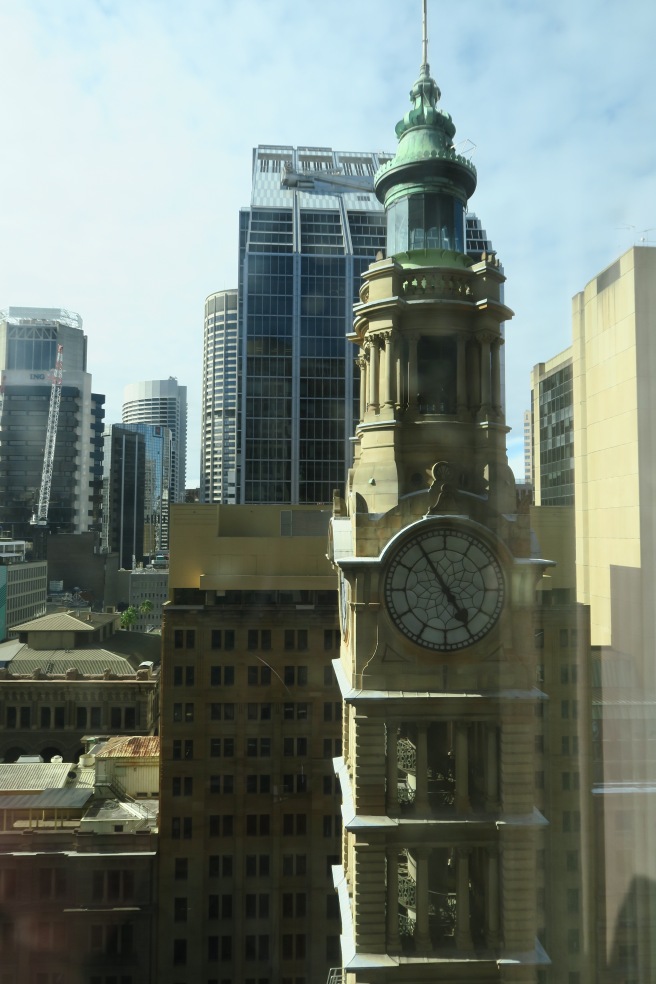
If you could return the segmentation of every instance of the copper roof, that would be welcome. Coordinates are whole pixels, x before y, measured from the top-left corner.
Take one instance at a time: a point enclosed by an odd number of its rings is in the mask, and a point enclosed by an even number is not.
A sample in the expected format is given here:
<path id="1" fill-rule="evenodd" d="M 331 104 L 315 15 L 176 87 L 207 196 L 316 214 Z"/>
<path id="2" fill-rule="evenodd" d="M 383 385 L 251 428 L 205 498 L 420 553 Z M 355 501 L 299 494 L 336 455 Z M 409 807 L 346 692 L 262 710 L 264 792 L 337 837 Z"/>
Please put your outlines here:
<path id="1" fill-rule="evenodd" d="M 160 736 L 133 736 L 129 737 L 115 736 L 108 739 L 96 754 L 96 758 L 158 757 L 160 750 Z"/>

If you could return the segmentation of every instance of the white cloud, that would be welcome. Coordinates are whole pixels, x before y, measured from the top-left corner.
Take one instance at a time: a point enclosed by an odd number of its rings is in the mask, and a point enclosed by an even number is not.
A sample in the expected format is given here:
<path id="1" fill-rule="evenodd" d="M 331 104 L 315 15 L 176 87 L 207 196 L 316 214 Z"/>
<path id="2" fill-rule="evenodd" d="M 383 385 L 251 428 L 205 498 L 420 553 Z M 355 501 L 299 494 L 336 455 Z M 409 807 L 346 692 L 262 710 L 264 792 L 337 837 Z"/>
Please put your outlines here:
<path id="1" fill-rule="evenodd" d="M 394 126 L 407 107 L 407 94 L 421 62 L 419 1 L 400 5 L 389 0 L 303 4 L 287 0 L 190 0 L 186 5 L 167 0 L 28 0 L 0 7 L 3 62 L 0 240 L 0 304 L 59 305 L 81 312 L 89 338 L 89 364 L 97 390 L 107 394 L 107 421 L 118 420 L 124 383 L 175 374 L 191 393 L 189 476 L 197 476 L 203 299 L 212 291 L 237 284 L 237 209 L 249 201 L 252 146 L 264 142 L 329 145 L 341 149 L 394 149 Z M 571 296 L 647 229 L 656 242 L 656 143 L 652 123 L 655 90 L 650 47 L 656 31 L 656 7 L 640 3 L 619 5 L 603 0 L 552 0 L 548 7 L 523 0 L 465 0 L 445 13 L 442 5 L 429 3 L 430 63 L 461 138 L 475 141 L 480 185 L 472 202 L 500 254 L 508 276 L 507 301 L 517 314 L 507 328 L 508 418 L 519 438 L 522 411 L 528 404 L 529 368 L 569 344 Z"/>

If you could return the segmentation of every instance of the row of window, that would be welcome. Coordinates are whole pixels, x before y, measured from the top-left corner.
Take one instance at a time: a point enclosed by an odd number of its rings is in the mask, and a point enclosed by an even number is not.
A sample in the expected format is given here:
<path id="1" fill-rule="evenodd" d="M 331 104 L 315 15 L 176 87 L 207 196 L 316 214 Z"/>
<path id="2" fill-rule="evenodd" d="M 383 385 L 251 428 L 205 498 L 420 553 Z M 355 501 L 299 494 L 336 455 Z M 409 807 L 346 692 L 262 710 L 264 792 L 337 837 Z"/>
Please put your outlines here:
<path id="1" fill-rule="evenodd" d="M 267 854 L 247 854 L 244 859 L 244 873 L 246 877 L 269 877 L 271 869 L 271 856 Z M 221 855 L 210 855 L 208 859 L 208 877 L 213 878 L 229 878 L 233 876 L 234 870 L 234 855 L 230 853 Z M 286 877 L 305 877 L 308 869 L 307 854 L 282 854 L 282 874 Z M 174 877 L 176 881 L 187 881 L 189 874 L 189 859 L 185 857 L 175 857 L 174 862 Z M 325 875 L 327 879 L 332 879 L 332 867 L 339 864 L 339 856 L 331 854 L 326 856 Z"/>
<path id="2" fill-rule="evenodd" d="M 282 640 L 278 638 L 280 634 L 275 632 L 277 645 L 282 644 L 282 648 L 286 651 L 306 651 L 308 647 L 308 629 L 284 629 L 282 633 Z M 249 650 L 258 650 L 271 651 L 273 640 L 272 629 L 247 629 L 246 645 Z M 210 648 L 216 650 L 223 650 L 230 651 L 235 649 L 236 641 L 236 633 L 234 629 L 212 629 L 210 633 Z M 194 649 L 196 645 L 196 629 L 173 629 L 174 649 Z M 337 631 L 332 629 L 325 629 L 323 640 L 324 650 L 330 650 L 339 645 L 339 635 Z"/>
<path id="3" fill-rule="evenodd" d="M 294 960 L 305 959 L 307 955 L 309 937 L 305 933 L 282 934 L 280 952 L 283 960 Z M 246 934 L 244 938 L 244 956 L 247 961 L 268 961 L 270 957 L 270 936 L 266 934 Z M 212 962 L 227 961 L 233 959 L 233 935 L 217 935 L 207 937 L 207 961 Z M 173 943 L 172 959 L 175 966 L 183 966 L 187 964 L 188 950 L 186 939 L 174 938 Z M 331 962 L 340 958 L 339 936 L 327 936 L 326 941 L 326 959 Z"/>
<path id="4" fill-rule="evenodd" d="M 285 721 L 308 721 L 311 715 L 311 705 L 307 702 L 286 702 L 282 704 L 267 702 L 241 704 L 213 702 L 206 706 L 209 719 L 215 721 L 234 721 L 246 711 L 246 719 L 250 721 L 269 721 L 281 716 Z M 195 720 L 196 706 L 193 702 L 173 702 L 173 722 L 191 722 Z M 323 703 L 323 722 L 341 721 L 342 705 L 340 701 L 332 701 Z"/>
<path id="5" fill-rule="evenodd" d="M 89 727 L 98 728 L 102 727 L 102 708 L 97 706 L 90 707 L 80 706 L 75 707 L 75 721 L 67 720 L 66 710 L 65 706 L 43 706 L 38 709 L 38 717 L 31 706 L 16 706 L 10 705 L 6 707 L 5 720 L 6 729 L 29 729 L 33 727 L 60 729 L 73 726 L 79 730 Z M 135 707 L 123 707 L 115 706 L 109 708 L 109 728 L 120 730 L 134 728 L 137 724 L 137 711 Z"/>
<path id="6" fill-rule="evenodd" d="M 245 919 L 268 919 L 271 912 L 271 893 L 246 893 L 243 898 Z M 308 897 L 306 892 L 283 892 L 281 898 L 281 913 L 283 918 L 302 918 L 308 915 Z M 233 894 L 209 894 L 207 901 L 207 919 L 232 919 L 234 914 Z M 174 897 L 174 922 L 187 922 L 190 910 L 188 897 Z M 339 914 L 339 905 L 336 893 L 326 894 L 325 907 L 326 918 L 337 918 Z M 578 909 L 567 911 L 578 911 Z"/>
<path id="7" fill-rule="evenodd" d="M 244 749 L 246 756 L 250 758 L 270 758 L 272 754 L 272 740 L 269 736 L 245 738 Z M 209 747 L 209 753 L 211 758 L 235 758 L 236 738 L 223 736 L 210 738 Z M 283 737 L 283 757 L 304 757 L 308 755 L 309 741 L 305 735 L 296 737 Z M 174 739 L 172 745 L 172 756 L 173 760 L 194 759 L 194 739 Z M 342 749 L 341 738 L 323 738 L 323 759 L 329 759 L 341 755 Z"/>
<path id="8" fill-rule="evenodd" d="M 235 817 L 231 813 L 207 816 L 207 826 L 210 837 L 233 837 L 235 830 Z M 282 817 L 282 836 L 306 836 L 308 832 L 308 817 L 306 813 L 284 813 Z M 248 836 L 271 836 L 271 813 L 264 814 L 246 814 L 245 819 L 245 831 Z M 171 839 L 176 840 L 190 840 L 193 836 L 193 818 L 188 816 L 173 816 L 171 820 Z M 322 821 L 323 836 L 327 838 L 340 836 L 341 830 L 341 814 L 323 816 Z"/>
<path id="9" fill-rule="evenodd" d="M 287 687 L 294 686 L 305 686 L 308 682 L 308 666 L 285 665 L 282 669 L 282 675 L 266 663 L 246 666 L 246 681 L 249 686 L 270 686 L 273 675 Z M 232 664 L 228 666 L 214 665 L 210 667 L 210 686 L 231 686 L 235 684 L 235 668 Z M 195 686 L 196 680 L 195 666 L 174 665 L 172 674 L 174 686 Z M 324 667 L 324 683 L 333 683 L 332 666 Z"/>
<path id="10" fill-rule="evenodd" d="M 250 774 L 244 777 L 243 786 L 243 792 L 247 794 L 270 794 L 273 787 L 271 774 Z M 282 790 L 284 794 L 308 792 L 310 787 L 307 775 L 303 772 L 294 774 L 283 774 L 281 778 Z M 233 794 L 236 790 L 235 776 L 231 774 L 218 774 L 209 776 L 209 793 L 214 794 Z M 172 796 L 177 797 L 193 796 L 193 776 L 174 776 L 171 780 L 171 788 Z M 324 775 L 322 779 L 323 794 L 332 796 L 339 792 L 339 781 L 337 777 L 332 775 Z"/>

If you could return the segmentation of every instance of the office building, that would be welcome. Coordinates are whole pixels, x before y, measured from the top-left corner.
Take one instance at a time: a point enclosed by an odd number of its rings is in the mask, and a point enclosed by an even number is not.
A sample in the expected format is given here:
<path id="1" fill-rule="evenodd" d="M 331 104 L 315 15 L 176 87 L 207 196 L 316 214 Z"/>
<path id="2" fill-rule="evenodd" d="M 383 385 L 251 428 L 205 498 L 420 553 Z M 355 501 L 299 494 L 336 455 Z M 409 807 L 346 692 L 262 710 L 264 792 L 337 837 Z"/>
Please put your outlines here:
<path id="1" fill-rule="evenodd" d="M 240 367 L 239 500 L 250 503 L 328 503 L 335 487 L 341 487 L 352 457 L 350 440 L 353 428 L 353 364 L 346 337 L 351 330 L 351 306 L 357 295 L 361 273 L 385 244 L 384 214 L 372 190 L 372 176 L 386 155 L 310 147 L 260 146 L 253 153 L 253 179 L 251 205 L 240 213 L 239 317 Z"/>
<path id="2" fill-rule="evenodd" d="M 82 319 L 75 313 L 59 309 L 11 307 L 0 315 L 0 369 L 3 384 L 0 399 L 0 531 L 13 538 L 31 540 L 34 532 L 30 522 L 37 504 L 42 480 L 45 441 L 51 393 L 51 374 L 55 365 L 57 346 L 63 344 L 63 378 L 49 507 L 48 522 L 51 531 L 69 533 L 85 531 L 99 524 L 102 474 L 102 421 L 104 414 L 104 397 L 93 393 L 91 377 L 87 370 L 87 338 L 82 329 Z"/>
<path id="3" fill-rule="evenodd" d="M 523 427 L 524 449 L 524 485 L 534 487 L 533 462 L 533 446 L 532 423 L 532 410 L 524 411 Z"/>
<path id="4" fill-rule="evenodd" d="M 145 381 L 128 385 L 124 389 L 122 420 L 123 424 L 150 424 L 168 427 L 171 433 L 171 471 L 169 493 L 169 502 L 183 502 L 185 495 L 187 427 L 187 388 L 178 384 L 177 379 L 170 377 L 166 380 Z"/>
<path id="5" fill-rule="evenodd" d="M 574 407 L 572 350 L 568 349 L 545 362 L 536 364 L 531 375 L 532 411 L 528 425 L 532 430 L 530 441 L 536 505 L 574 506 L 575 475 L 574 454 Z M 527 421 L 525 417 L 525 455 Z"/>
<path id="6" fill-rule="evenodd" d="M 31 561 L 27 559 L 27 545 L 25 541 L 0 540 L 0 642 L 7 638 L 7 632 L 22 621 L 45 614 L 47 593 L 47 561 Z"/>
<path id="7" fill-rule="evenodd" d="M 123 570 L 119 572 L 117 580 L 118 584 L 118 595 L 121 611 L 124 606 L 137 608 L 136 620 L 131 627 L 132 631 L 145 632 L 161 630 L 163 606 L 168 598 L 168 569 L 155 569 L 151 567 L 134 570 Z M 145 602 L 149 602 L 153 606 L 149 612 L 142 612 L 138 609 Z"/>
<path id="8" fill-rule="evenodd" d="M 399 141 L 396 157 L 381 165 L 373 181 L 387 221 L 387 258 L 372 263 L 364 274 L 352 335 L 361 376 L 354 465 L 343 496 L 334 498 L 330 553 L 340 582 L 341 650 L 335 668 L 344 704 L 344 751 L 335 764 L 342 791 L 343 847 L 334 874 L 341 912 L 341 964 L 333 977 L 347 984 L 373 984 L 428 981 L 533 982 L 549 961 L 538 935 L 536 900 L 536 846 L 546 821 L 538 809 L 534 757 L 537 711 L 545 696 L 535 685 L 538 662 L 532 623 L 534 592 L 549 564 L 532 552 L 527 509 L 519 509 L 506 454 L 501 372 L 502 325 L 513 313 L 503 304 L 503 274 L 496 256 L 481 250 L 480 259 L 466 255 L 465 208 L 476 186 L 476 169 L 454 149 L 452 117 L 437 107 L 440 91 L 430 75 L 425 47 L 420 75 L 411 92 L 411 108 L 395 128 Z"/>
<path id="9" fill-rule="evenodd" d="M 0 937 L 2 948 L 0 979 L 4 984 L 55 984 L 109 984 L 155 984 L 154 957 L 156 898 L 157 786 L 147 785 L 157 773 L 156 739 L 137 738 L 94 746 L 94 753 L 52 763 L 33 761 L 0 765 Z M 126 791 L 120 780 L 126 773 L 138 780 L 139 800 Z"/>
<path id="10" fill-rule="evenodd" d="M 143 478 L 144 518 L 144 540 L 143 549 L 144 557 L 150 560 L 164 549 L 168 543 L 168 521 L 172 463 L 172 434 L 168 427 L 157 424 L 123 424 L 124 430 L 136 432 L 143 438 L 145 455 Z"/>
<path id="11" fill-rule="evenodd" d="M 592 651 L 587 704 L 591 706 L 592 831 L 590 838 L 596 875 L 594 920 L 596 943 L 597 980 L 610 984 L 654 978 L 652 885 L 656 879 L 650 834 L 656 822 L 654 735 L 656 731 L 656 684 L 653 655 L 656 639 L 653 587 L 656 547 L 653 513 L 654 435 L 652 406 L 656 373 L 656 354 L 653 349 L 656 249 L 635 246 L 595 277 L 573 298 L 573 340 L 571 348 L 533 369 L 534 443 L 536 483 L 542 482 L 541 502 L 556 489 L 574 495 L 577 599 L 589 608 Z"/>
<path id="12" fill-rule="evenodd" d="M 200 501 L 206 503 L 236 504 L 237 500 L 238 414 L 238 303 L 236 290 L 226 290 L 209 295 L 205 302 L 204 342 L 202 392 Z"/>
<path id="13" fill-rule="evenodd" d="M 335 581 L 324 552 L 329 514 L 310 507 L 192 505 L 172 509 L 171 537 L 170 602 L 164 609 L 161 680 L 160 909 L 159 984 L 189 984 L 209 980 L 286 982 L 323 981 L 339 958 L 339 911 L 330 873 L 340 854 L 341 821 L 332 759 L 341 749 L 341 704 L 331 665 L 339 643 Z"/>
<path id="14" fill-rule="evenodd" d="M 119 568 L 131 570 L 144 561 L 144 498 L 146 465 L 145 440 L 143 435 L 119 425 L 110 425 L 105 434 L 103 492 L 103 504 L 102 547 L 108 552 L 119 553 Z"/>

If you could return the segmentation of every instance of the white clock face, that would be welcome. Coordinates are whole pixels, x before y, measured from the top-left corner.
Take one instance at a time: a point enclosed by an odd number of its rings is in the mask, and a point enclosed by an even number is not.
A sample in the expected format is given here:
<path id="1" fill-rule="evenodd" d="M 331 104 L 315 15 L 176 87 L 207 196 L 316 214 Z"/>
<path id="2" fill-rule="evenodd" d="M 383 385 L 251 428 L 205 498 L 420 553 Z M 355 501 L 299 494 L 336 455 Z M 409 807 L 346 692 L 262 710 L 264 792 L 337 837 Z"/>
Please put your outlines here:
<path id="1" fill-rule="evenodd" d="M 418 645 L 437 651 L 451 651 L 466 648 L 483 637 L 496 623 L 504 604 L 504 578 L 500 564 L 488 546 L 476 536 L 457 528 L 444 526 L 423 531 L 406 540 L 393 557 L 384 579 L 385 598 L 390 615 L 399 630 Z"/>

